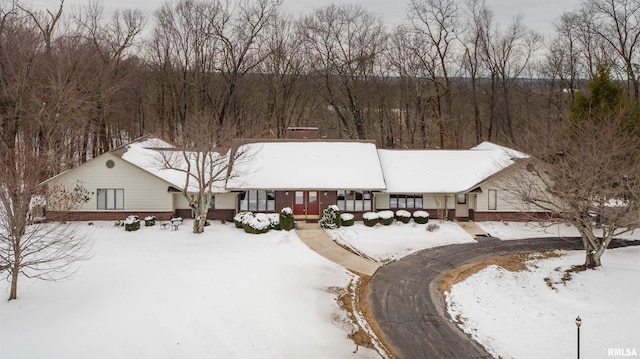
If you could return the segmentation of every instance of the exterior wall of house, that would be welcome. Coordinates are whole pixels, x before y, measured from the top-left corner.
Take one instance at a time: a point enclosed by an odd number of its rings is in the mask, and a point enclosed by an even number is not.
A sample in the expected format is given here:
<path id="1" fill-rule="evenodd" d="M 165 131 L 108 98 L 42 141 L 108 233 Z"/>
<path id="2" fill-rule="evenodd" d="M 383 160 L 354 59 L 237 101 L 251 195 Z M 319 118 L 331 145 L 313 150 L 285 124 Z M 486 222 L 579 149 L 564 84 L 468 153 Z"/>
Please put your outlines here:
<path id="1" fill-rule="evenodd" d="M 388 210 L 390 207 L 390 195 L 391 194 L 378 192 L 379 193 L 374 193 L 375 210 L 377 211 L 382 210 Z"/>
<path id="2" fill-rule="evenodd" d="M 522 174 L 515 171 L 523 171 L 523 167 L 519 167 L 498 177 L 488 180 L 480 185 L 482 192 L 476 194 L 476 201 L 472 218 L 476 221 L 527 221 L 548 219 L 548 213 L 534 206 L 524 203 L 518 199 L 516 195 L 512 193 L 508 190 L 508 186 L 511 176 L 517 176 Z M 496 208 L 489 210 L 489 190 L 496 190 Z"/>
<path id="3" fill-rule="evenodd" d="M 320 207 L 320 215 L 322 215 L 322 211 L 332 205 L 336 205 L 337 203 L 337 191 L 320 191 L 319 193 Z"/>
<path id="4" fill-rule="evenodd" d="M 215 194 L 215 209 L 218 210 L 235 210 L 237 205 L 237 194 L 232 192 L 222 193 Z"/>
<path id="5" fill-rule="evenodd" d="M 78 180 L 86 190 L 90 192 L 89 201 L 81 205 L 76 211 L 75 217 L 88 220 L 111 219 L 124 219 L 128 213 L 140 215 L 161 214 L 174 213 L 174 198 L 173 193 L 168 192 L 169 184 L 162 180 L 110 153 L 106 153 L 49 181 L 46 185 L 53 186 L 61 185 L 69 190 L 74 188 Z M 98 210 L 97 189 L 124 189 L 123 210 Z M 56 207 L 52 202 L 47 208 L 47 218 L 52 221 L 64 215 L 65 208 Z M 113 161 L 113 168 L 107 168 L 107 161 Z"/>

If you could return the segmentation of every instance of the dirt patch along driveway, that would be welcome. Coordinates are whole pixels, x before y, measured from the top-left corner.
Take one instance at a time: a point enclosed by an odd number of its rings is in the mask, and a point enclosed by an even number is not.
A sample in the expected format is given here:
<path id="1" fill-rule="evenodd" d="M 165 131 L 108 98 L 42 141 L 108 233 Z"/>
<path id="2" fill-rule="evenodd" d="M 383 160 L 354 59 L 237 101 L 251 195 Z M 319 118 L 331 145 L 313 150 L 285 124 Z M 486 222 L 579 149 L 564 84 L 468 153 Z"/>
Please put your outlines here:
<path id="1" fill-rule="evenodd" d="M 368 302 L 382 332 L 399 357 L 404 359 L 417 358 L 491 358 L 484 348 L 474 341 L 453 322 L 447 313 L 444 299 L 438 287 L 445 275 L 454 269 L 475 262 L 511 253 L 523 253 L 559 250 L 583 250 L 581 239 L 543 238 L 512 241 L 500 241 L 495 239 L 481 240 L 477 243 L 453 245 L 424 250 L 383 266 L 374 275 L 369 285 Z M 639 245 L 638 241 L 633 242 L 615 241 L 609 248 L 632 245 Z M 474 270 L 471 264 L 467 271 Z"/>

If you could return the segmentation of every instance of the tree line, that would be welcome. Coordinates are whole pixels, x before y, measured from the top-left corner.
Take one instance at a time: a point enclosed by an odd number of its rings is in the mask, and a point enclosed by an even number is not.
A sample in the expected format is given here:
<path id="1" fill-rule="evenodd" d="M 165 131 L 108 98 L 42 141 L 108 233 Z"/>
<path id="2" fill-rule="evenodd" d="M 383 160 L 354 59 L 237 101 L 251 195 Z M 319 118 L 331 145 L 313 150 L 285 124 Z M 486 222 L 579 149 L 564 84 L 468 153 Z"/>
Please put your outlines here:
<path id="1" fill-rule="evenodd" d="M 138 10 L 117 11 L 109 18 L 98 1 L 70 9 L 61 0 L 57 8 L 45 10 L 25 7 L 14 1 L 0 1 L 0 134 L 5 151 L 14 148 L 19 140 L 27 140 L 39 155 L 48 155 L 52 173 L 76 165 L 149 132 L 175 142 L 206 126 L 222 143 L 224 138 L 253 137 L 283 137 L 288 126 L 317 126 L 326 138 L 375 139 L 382 148 L 466 148 L 484 140 L 517 145 L 536 125 L 558 123 L 579 91 L 595 72 L 597 64 L 607 63 L 616 79 L 623 83 L 627 98 L 639 100 L 637 41 L 640 34 L 638 0 L 586 0 L 578 8 L 555 19 L 555 33 L 546 39 L 527 27 L 522 16 L 505 25 L 497 24 L 490 8 L 481 0 L 409 0 L 406 21 L 391 29 L 381 19 L 360 5 L 333 5 L 316 8 L 297 18 L 284 15 L 280 0 L 183 0 L 165 3 L 148 19 Z"/>

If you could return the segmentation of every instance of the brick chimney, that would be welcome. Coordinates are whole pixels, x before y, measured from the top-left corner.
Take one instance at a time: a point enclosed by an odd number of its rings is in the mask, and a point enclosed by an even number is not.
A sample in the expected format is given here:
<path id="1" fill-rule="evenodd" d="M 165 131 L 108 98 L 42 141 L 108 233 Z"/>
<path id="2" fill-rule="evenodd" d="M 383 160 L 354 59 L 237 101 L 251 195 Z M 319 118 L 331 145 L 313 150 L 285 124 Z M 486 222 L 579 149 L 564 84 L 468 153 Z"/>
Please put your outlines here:
<path id="1" fill-rule="evenodd" d="M 316 127 L 287 127 L 287 134 L 286 139 L 298 139 L 302 140 L 311 139 L 319 139 L 319 129 Z"/>

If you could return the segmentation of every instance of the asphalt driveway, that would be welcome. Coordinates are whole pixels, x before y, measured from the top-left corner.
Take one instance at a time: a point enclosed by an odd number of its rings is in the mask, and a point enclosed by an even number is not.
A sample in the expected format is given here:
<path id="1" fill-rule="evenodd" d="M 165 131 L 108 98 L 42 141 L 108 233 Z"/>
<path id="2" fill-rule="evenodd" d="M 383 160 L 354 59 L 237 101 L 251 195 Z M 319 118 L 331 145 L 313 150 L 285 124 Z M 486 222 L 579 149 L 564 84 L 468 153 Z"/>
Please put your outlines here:
<path id="1" fill-rule="evenodd" d="M 444 300 L 437 288 L 440 278 L 446 273 L 459 266 L 497 255 L 518 252 L 583 249 L 580 238 L 550 238 L 509 241 L 501 241 L 495 238 L 478 239 L 478 243 L 451 245 L 424 250 L 383 266 L 375 274 L 370 282 L 368 300 L 378 324 L 397 354 L 403 359 L 418 358 L 493 358 L 482 347 L 463 332 L 449 317 L 446 311 Z M 609 248 L 633 245 L 639 245 L 640 241 L 613 241 Z"/>

